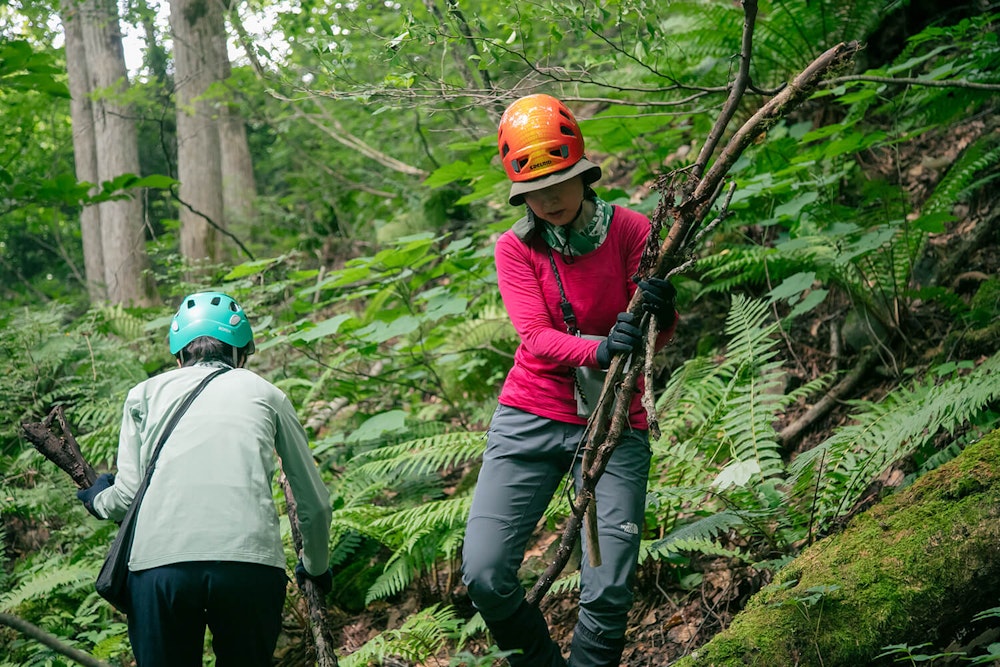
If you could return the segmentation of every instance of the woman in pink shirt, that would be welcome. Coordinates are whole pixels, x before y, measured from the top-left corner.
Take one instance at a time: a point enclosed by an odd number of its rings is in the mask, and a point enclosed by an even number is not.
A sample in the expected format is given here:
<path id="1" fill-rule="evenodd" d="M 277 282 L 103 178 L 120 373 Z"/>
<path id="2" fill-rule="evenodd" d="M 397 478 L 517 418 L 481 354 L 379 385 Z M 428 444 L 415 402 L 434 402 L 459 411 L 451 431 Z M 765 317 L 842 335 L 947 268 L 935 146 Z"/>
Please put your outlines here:
<path id="1" fill-rule="evenodd" d="M 582 452 L 578 450 L 594 399 L 587 401 L 577 369 L 607 370 L 613 355 L 629 355 L 641 345 L 639 322 L 626 311 L 635 289 L 641 289 L 644 309 L 655 317 L 664 344 L 675 327 L 674 289 L 667 280 L 652 279 L 636 282 L 635 276 L 650 229 L 649 220 L 640 213 L 603 202 L 590 187 L 601 177 L 601 168 L 584 157 L 584 140 L 573 114 L 561 101 L 540 93 L 518 99 L 507 108 L 498 127 L 498 148 L 511 185 L 509 204 L 526 206 L 526 215 L 498 239 L 495 251 L 499 288 L 506 309 L 521 339 L 490 425 L 486 449 L 468 521 L 463 553 L 463 581 L 500 649 L 517 652 L 508 658 L 512 667 L 565 667 L 566 663 L 538 607 L 528 604 L 517 574 L 530 537 L 562 480 L 571 469 L 579 488 Z M 570 667 L 609 667 L 620 663 L 644 514 L 644 505 L 650 458 L 646 418 L 638 392 L 630 408 L 630 430 L 623 436 L 596 487 L 601 566 L 592 568 L 585 559 L 581 566 L 580 613 L 568 655 Z"/>

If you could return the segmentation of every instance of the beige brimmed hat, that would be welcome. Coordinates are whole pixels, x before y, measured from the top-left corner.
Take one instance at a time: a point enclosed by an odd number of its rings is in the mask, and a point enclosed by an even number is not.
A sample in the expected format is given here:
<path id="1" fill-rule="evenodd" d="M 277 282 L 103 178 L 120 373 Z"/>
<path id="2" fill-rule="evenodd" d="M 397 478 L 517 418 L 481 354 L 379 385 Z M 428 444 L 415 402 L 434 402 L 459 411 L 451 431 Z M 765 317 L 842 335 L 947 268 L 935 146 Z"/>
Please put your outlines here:
<path id="1" fill-rule="evenodd" d="M 512 183 L 509 194 L 509 203 L 516 206 L 524 203 L 524 195 L 568 180 L 578 175 L 582 175 L 584 184 L 589 185 L 599 180 L 602 174 L 601 167 L 585 158 L 582 158 L 569 168 L 531 180 Z"/>

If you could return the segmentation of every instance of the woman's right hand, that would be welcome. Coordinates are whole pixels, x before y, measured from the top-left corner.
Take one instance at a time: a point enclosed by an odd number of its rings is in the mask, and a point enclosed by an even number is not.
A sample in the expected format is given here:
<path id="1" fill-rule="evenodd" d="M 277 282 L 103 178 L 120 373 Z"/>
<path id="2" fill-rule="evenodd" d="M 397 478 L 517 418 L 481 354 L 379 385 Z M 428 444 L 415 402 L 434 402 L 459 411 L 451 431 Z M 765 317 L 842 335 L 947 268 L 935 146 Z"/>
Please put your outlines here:
<path id="1" fill-rule="evenodd" d="M 642 331 L 637 325 L 639 321 L 638 317 L 627 312 L 622 312 L 618 314 L 616 323 L 612 328 L 607 338 L 600 343 L 597 349 L 596 357 L 599 365 L 602 369 L 607 369 L 610 365 L 612 357 L 619 354 L 632 354 L 639 346 L 642 339 Z"/>

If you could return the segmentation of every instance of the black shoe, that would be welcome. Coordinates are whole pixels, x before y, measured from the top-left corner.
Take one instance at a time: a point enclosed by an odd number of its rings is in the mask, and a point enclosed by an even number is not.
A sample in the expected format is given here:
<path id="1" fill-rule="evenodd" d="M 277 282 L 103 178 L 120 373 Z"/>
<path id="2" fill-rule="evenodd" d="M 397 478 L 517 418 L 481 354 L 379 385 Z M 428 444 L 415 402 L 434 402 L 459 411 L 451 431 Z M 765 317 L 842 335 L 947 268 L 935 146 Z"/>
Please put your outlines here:
<path id="1" fill-rule="evenodd" d="M 487 624 L 498 647 L 504 651 L 519 650 L 520 652 L 507 657 L 510 667 L 566 667 L 566 663 L 557 644 L 551 638 L 547 623 L 538 607 L 523 600 L 517 611 L 509 617 L 500 621 L 488 621 Z"/>

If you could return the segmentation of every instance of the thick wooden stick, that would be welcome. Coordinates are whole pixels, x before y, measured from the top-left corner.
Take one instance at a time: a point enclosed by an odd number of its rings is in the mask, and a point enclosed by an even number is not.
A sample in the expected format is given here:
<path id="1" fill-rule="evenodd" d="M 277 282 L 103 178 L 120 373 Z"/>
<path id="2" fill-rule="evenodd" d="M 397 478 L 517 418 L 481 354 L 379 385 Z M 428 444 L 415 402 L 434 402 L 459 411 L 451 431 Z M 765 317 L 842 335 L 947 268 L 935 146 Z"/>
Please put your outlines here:
<path id="1" fill-rule="evenodd" d="M 312 580 L 307 579 L 301 589 L 307 604 L 312 638 L 316 653 L 316 663 L 321 667 L 338 667 L 338 662 L 335 651 L 336 642 L 325 603 L 324 596 Z M 278 481 L 284 493 L 286 501 L 286 512 L 289 518 L 294 546 L 297 555 L 301 557 L 303 543 L 297 520 L 297 505 L 287 479 L 282 471 Z"/>
<path id="2" fill-rule="evenodd" d="M 107 663 L 99 660 L 91 655 L 73 647 L 65 645 L 62 640 L 29 622 L 14 615 L 6 613 L 0 613 L 0 625 L 7 626 L 42 644 L 52 650 L 86 667 L 112 667 Z"/>
<path id="3" fill-rule="evenodd" d="M 78 444 L 70 430 L 64 414 L 63 406 L 59 405 L 52 409 L 47 417 L 41 422 L 22 423 L 22 428 L 28 441 L 42 454 L 70 476 L 80 489 L 87 489 L 97 480 L 97 474 L 84 458 Z M 52 429 L 53 420 L 57 421 L 62 435 L 58 435 Z"/>

